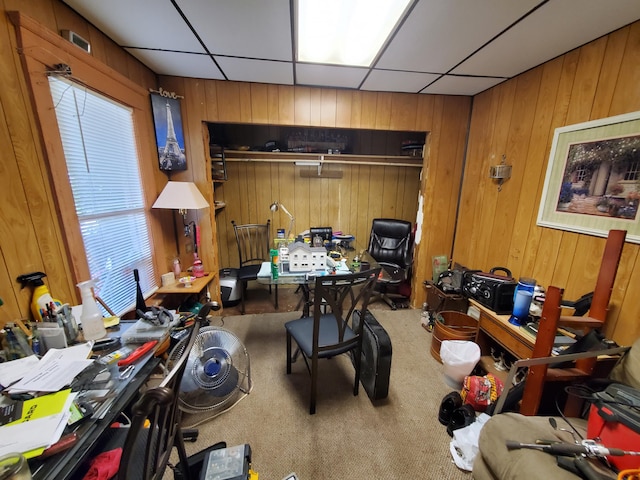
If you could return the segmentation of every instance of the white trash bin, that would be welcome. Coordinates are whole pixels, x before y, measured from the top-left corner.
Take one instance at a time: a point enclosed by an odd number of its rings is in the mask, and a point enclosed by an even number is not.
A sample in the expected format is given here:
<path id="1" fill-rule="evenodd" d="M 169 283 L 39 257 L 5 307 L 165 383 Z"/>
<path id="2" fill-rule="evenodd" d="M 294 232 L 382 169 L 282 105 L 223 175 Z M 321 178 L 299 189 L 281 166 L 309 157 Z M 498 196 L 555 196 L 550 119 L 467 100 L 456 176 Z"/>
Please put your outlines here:
<path id="1" fill-rule="evenodd" d="M 444 379 L 446 384 L 455 389 L 461 389 L 464 377 L 470 374 L 480 358 L 480 347 L 475 343 L 470 341 L 456 340 L 444 340 L 441 345 L 440 354 L 444 368 Z"/>

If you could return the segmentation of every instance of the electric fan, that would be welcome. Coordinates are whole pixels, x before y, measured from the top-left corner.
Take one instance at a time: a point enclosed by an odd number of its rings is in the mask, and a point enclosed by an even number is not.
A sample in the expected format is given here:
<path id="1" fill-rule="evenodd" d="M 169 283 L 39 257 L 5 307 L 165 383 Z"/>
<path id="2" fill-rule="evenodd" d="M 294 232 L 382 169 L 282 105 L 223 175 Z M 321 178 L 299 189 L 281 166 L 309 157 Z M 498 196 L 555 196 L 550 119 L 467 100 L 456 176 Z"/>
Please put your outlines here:
<path id="1" fill-rule="evenodd" d="M 208 326 L 200 329 L 189 355 L 180 386 L 179 399 L 180 409 L 188 413 L 198 413 L 216 411 L 220 413 L 234 405 L 250 392 L 251 388 L 250 369 L 250 360 L 246 349 L 236 335 L 222 327 Z M 170 353 L 168 363 L 169 369 L 183 354 L 189 339 L 185 338 L 178 343 Z"/>

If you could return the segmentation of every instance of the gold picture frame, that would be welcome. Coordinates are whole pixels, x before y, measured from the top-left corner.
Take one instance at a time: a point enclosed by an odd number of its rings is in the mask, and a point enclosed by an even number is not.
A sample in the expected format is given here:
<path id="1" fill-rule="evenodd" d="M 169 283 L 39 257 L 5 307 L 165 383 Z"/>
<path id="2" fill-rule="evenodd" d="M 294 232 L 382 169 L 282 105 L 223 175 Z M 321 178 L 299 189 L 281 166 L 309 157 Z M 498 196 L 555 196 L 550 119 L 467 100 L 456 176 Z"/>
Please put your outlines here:
<path id="1" fill-rule="evenodd" d="M 640 244 L 640 215 L 637 208 L 640 198 L 640 112 L 625 114 L 568 126 L 557 128 L 554 134 L 537 221 L 540 226 L 605 237 L 611 229 L 627 230 L 626 241 Z"/>

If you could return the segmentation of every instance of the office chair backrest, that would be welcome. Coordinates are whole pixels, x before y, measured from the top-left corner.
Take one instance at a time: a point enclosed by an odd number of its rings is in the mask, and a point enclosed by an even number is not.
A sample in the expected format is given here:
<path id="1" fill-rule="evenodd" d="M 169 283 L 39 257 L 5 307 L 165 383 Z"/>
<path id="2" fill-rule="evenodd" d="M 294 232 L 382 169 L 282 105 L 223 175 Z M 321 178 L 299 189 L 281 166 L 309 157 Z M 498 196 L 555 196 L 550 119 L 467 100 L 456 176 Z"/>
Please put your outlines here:
<path id="1" fill-rule="evenodd" d="M 182 465 L 187 465 L 188 461 L 180 428 L 179 388 L 186 367 L 190 351 L 195 341 L 201 325 L 205 320 L 213 304 L 209 303 L 201 308 L 196 318 L 184 353 L 176 363 L 160 385 L 144 392 L 132 408 L 133 418 L 123 448 L 117 480 L 133 479 L 158 480 L 162 479 L 173 448 L 176 447 Z M 184 478 L 188 479 L 188 472 L 183 472 Z M 149 426 L 145 427 L 145 421 L 149 419 Z"/>
<path id="2" fill-rule="evenodd" d="M 271 241 L 270 232 L 270 220 L 267 220 L 266 224 L 251 224 L 237 225 L 234 220 L 231 222 L 233 226 L 238 247 L 240 267 L 247 265 L 256 264 L 269 260 L 270 256 L 269 254 Z"/>
<path id="3" fill-rule="evenodd" d="M 379 218 L 373 220 L 368 249 L 369 254 L 378 262 L 389 263 L 397 265 L 403 268 L 407 268 L 411 264 L 412 248 L 412 224 L 408 221 L 393 219 Z"/>

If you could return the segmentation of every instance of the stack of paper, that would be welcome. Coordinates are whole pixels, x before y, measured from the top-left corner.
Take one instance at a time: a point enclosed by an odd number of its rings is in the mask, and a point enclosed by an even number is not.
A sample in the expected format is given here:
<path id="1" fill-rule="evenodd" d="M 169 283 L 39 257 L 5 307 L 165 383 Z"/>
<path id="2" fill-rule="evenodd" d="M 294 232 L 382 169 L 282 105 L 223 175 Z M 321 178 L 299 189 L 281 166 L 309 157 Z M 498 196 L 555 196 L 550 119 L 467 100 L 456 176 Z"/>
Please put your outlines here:
<path id="1" fill-rule="evenodd" d="M 63 432 L 70 414 L 70 406 L 76 395 L 68 389 L 58 392 L 38 397 L 22 402 L 20 418 L 0 427 L 0 456 L 17 452 L 22 453 L 27 459 L 40 455 L 44 450 L 58 441 Z"/>
<path id="2" fill-rule="evenodd" d="M 75 377 L 88 366 L 92 364 L 93 360 L 88 359 L 93 346 L 93 341 L 63 349 L 50 349 L 41 360 L 24 375 L 21 380 L 6 389 L 11 393 L 34 392 L 56 392 L 70 384 Z M 13 361 L 6 364 L 11 365 Z"/>

